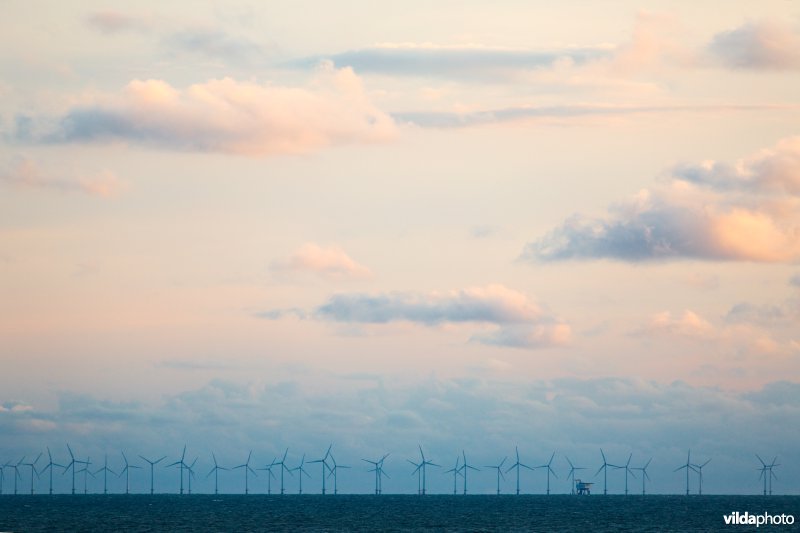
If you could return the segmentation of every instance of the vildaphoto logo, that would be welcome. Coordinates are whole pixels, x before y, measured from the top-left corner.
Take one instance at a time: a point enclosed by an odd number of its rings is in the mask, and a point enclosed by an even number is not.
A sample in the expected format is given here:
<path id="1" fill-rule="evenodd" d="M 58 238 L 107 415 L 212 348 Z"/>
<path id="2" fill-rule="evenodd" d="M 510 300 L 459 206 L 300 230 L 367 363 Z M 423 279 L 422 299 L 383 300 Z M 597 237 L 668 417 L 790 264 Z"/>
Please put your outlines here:
<path id="1" fill-rule="evenodd" d="M 747 512 L 742 513 L 738 512 L 734 512 L 723 516 L 724 521 L 726 525 L 754 525 L 757 527 L 764 525 L 790 525 L 794 524 L 794 516 L 789 514 L 779 514 L 771 515 L 765 511 L 763 514 L 751 514 Z"/>

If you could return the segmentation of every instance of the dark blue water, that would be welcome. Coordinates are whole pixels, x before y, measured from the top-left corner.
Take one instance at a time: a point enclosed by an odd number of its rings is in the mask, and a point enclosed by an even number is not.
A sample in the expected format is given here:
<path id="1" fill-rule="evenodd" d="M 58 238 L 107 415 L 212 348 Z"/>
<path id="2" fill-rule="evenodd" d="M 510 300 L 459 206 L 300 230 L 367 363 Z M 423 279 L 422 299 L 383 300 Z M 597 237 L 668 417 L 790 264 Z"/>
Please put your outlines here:
<path id="1" fill-rule="evenodd" d="M 735 511 L 761 514 L 792 514 L 800 521 L 800 497 L 794 496 L 607 496 L 529 495 L 475 496 L 347 495 L 287 495 L 283 496 L 245 495 L 154 495 L 54 495 L 18 496 L 0 495 L 0 531 L 299 531 L 579 531 L 583 532 L 624 531 L 785 531 L 800 530 L 800 525 L 751 527 L 739 525 L 726 526 L 722 516 Z"/>

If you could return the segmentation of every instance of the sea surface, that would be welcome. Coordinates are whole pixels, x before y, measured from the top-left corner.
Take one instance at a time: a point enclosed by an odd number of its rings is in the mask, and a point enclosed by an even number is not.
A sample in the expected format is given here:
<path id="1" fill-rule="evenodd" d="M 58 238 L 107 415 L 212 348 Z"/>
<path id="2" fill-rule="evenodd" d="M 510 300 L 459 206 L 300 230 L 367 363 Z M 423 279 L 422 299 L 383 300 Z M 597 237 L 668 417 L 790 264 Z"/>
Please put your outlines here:
<path id="1" fill-rule="evenodd" d="M 477 495 L 460 496 L 444 495 L 283 495 L 194 495 L 6 495 L 0 496 L 0 531 L 26 532 L 51 531 L 403 531 L 576 531 L 582 532 L 663 531 L 800 531 L 800 496 L 661 496 Z M 793 514 L 799 521 L 792 526 L 762 526 L 726 525 L 722 517 L 735 511 L 753 514 Z"/>

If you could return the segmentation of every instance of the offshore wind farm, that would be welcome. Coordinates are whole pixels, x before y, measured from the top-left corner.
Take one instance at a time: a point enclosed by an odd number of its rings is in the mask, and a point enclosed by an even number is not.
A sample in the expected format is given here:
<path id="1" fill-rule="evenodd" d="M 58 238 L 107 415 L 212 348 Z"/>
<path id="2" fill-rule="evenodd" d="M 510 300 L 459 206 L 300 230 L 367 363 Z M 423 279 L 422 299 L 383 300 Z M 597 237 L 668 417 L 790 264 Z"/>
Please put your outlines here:
<path id="1" fill-rule="evenodd" d="M 800 3 L 784 0 L 708 2 L 494 0 L 374 2 L 368 0 L 67 2 L 4 0 L 0 20 L 0 530 L 259 530 L 711 530 L 797 513 L 800 480 Z"/>

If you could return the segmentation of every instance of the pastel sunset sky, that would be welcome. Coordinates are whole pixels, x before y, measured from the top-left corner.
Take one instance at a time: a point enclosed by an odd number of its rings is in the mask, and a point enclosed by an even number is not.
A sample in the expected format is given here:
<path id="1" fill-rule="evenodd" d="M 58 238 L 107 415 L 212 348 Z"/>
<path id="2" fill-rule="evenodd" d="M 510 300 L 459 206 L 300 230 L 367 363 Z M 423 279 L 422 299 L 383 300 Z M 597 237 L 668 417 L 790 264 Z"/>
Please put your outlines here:
<path id="1" fill-rule="evenodd" d="M 63 460 L 67 441 L 77 453 L 118 462 L 120 452 L 175 456 L 185 443 L 206 469 L 212 451 L 227 464 L 241 464 L 251 448 L 260 466 L 288 448 L 291 461 L 322 454 L 330 442 L 347 465 L 392 452 L 386 492 L 416 491 L 408 466 L 420 442 L 437 462 L 449 465 L 463 448 L 480 465 L 496 464 L 518 445 L 528 464 L 540 465 L 555 451 L 561 492 L 568 492 L 564 455 L 596 472 L 602 446 L 611 461 L 640 465 L 652 456 L 653 492 L 681 492 L 685 478 L 672 472 L 691 453 L 715 459 L 704 472 L 704 491 L 758 493 L 757 454 L 780 459 L 776 492 L 800 494 L 800 106 L 800 3 L 789 1 L 642 2 L 420 1 L 141 2 L 137 3 L 8 1 L 0 7 L 0 426 L 0 463 L 50 448 Z M 345 492 L 368 492 L 372 475 L 360 466 L 341 481 Z M 525 492 L 544 492 L 544 472 L 526 475 Z M 492 492 L 494 475 L 483 471 L 475 479 L 474 492 Z M 435 474 L 430 491 L 447 491 L 451 478 Z M 242 489 L 232 474 L 224 482 L 230 491 Z M 613 492 L 621 492 L 621 474 L 613 474 Z M 163 491 L 176 489 L 165 473 Z"/>

